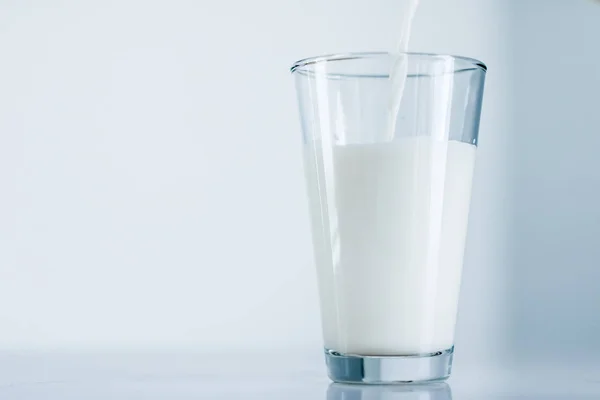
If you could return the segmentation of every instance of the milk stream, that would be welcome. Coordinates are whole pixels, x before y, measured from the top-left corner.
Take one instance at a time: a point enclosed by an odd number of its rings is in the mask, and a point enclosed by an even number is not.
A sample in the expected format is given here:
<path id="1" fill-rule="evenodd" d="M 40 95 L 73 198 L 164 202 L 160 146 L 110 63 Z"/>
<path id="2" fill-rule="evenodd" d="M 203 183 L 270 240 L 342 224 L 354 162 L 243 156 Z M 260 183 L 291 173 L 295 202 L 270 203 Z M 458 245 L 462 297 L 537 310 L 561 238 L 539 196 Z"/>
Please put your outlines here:
<path id="1" fill-rule="evenodd" d="M 386 138 L 390 141 L 394 137 L 396 122 L 400 105 L 403 95 L 408 72 L 408 60 L 405 54 L 408 50 L 413 20 L 419 4 L 419 0 L 407 0 L 406 11 L 403 15 L 399 25 L 401 29 L 400 36 L 396 49 L 392 54 L 395 59 L 392 64 L 390 75 L 391 96 L 389 105 L 388 116 L 389 121 L 386 134 Z"/>

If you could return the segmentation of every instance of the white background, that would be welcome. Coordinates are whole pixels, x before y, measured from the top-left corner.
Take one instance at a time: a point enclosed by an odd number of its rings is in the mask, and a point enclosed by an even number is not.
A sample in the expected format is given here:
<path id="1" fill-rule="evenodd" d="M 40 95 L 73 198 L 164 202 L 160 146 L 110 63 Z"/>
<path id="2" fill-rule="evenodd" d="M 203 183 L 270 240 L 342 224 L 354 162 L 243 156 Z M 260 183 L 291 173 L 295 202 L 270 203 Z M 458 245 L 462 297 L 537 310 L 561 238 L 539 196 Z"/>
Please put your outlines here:
<path id="1" fill-rule="evenodd" d="M 0 349 L 80 350 L 85 349 L 191 349 L 200 351 L 255 350 L 321 351 L 320 325 L 300 156 L 300 135 L 294 88 L 288 69 L 295 59 L 326 53 L 392 49 L 400 30 L 396 23 L 403 6 L 402 0 L 355 0 L 107 1 L 4 1 L 0 3 L 0 320 Z M 542 355 L 568 338 L 573 348 L 584 349 L 600 334 L 597 255 L 599 182 L 598 98 L 600 59 L 595 38 L 600 37 L 600 6 L 586 0 L 423 0 L 414 25 L 411 50 L 451 53 L 483 59 L 489 67 L 457 336 L 457 363 L 508 361 Z M 556 28 L 562 22 L 567 33 L 561 37 Z M 563 335 L 564 323 L 574 327 Z"/>

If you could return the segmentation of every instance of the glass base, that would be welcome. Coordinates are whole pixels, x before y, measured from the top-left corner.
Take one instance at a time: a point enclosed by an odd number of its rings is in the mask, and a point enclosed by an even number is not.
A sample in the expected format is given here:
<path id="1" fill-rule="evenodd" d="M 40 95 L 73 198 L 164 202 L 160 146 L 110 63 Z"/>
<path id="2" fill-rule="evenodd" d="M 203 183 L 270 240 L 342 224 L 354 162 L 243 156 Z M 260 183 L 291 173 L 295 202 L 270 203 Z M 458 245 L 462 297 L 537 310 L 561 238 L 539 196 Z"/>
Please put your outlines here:
<path id="1" fill-rule="evenodd" d="M 446 380 L 450 376 L 454 347 L 447 350 L 432 353 L 402 356 L 372 356 L 346 355 L 332 350 L 324 349 L 329 378 L 335 382 L 371 384 L 397 384 L 439 381 Z"/>

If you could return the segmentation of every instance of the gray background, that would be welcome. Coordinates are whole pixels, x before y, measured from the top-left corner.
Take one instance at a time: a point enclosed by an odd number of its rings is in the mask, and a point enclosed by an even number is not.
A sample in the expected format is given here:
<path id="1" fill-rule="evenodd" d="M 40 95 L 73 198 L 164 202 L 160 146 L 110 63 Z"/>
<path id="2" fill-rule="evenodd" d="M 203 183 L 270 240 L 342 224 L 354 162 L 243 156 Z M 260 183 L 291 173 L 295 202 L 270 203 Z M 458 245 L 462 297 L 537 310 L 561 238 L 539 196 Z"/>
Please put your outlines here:
<path id="1" fill-rule="evenodd" d="M 235 349 L 247 351 L 286 350 L 318 353 L 321 345 L 317 299 L 300 158 L 300 136 L 294 89 L 288 68 L 295 59 L 324 53 L 392 49 L 398 34 L 402 0 L 347 1 L 339 0 L 173 1 L 0 1 L 0 350 L 189 349 L 218 352 Z M 588 0 L 423 0 L 414 24 L 411 50 L 452 53 L 483 59 L 489 66 L 457 336 L 457 363 L 477 365 L 507 362 L 592 360 L 599 351 L 594 339 L 600 334 L 600 269 L 596 268 L 600 161 L 594 154 L 600 143 L 598 101 L 600 85 L 600 5 Z"/>
<path id="2" fill-rule="evenodd" d="M 600 146 L 600 54 L 598 44 L 600 36 L 600 1 L 520 1 L 513 11 L 515 46 L 513 71 L 514 97 L 513 115 L 516 135 L 511 141 L 511 185 L 513 192 L 513 211 L 511 221 L 511 261 L 508 265 L 507 277 L 510 284 L 510 335 L 517 359 L 532 358 L 545 361 L 553 358 L 572 361 L 597 359 L 600 353 L 597 341 L 600 336 L 600 183 L 600 158 L 597 153 Z"/>

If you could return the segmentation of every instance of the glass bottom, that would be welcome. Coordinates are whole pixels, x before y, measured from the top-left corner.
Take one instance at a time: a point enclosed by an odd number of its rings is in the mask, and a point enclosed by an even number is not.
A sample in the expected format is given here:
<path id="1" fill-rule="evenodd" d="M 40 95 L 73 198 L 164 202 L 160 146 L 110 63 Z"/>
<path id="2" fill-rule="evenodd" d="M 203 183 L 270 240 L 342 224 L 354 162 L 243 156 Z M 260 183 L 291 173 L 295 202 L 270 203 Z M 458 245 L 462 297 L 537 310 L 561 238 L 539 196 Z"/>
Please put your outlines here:
<path id="1" fill-rule="evenodd" d="M 399 384 L 428 382 L 445 380 L 450 376 L 454 349 L 453 347 L 447 350 L 431 353 L 403 356 L 371 356 L 347 355 L 332 350 L 324 349 L 329 378 L 335 382 L 371 384 Z"/>

